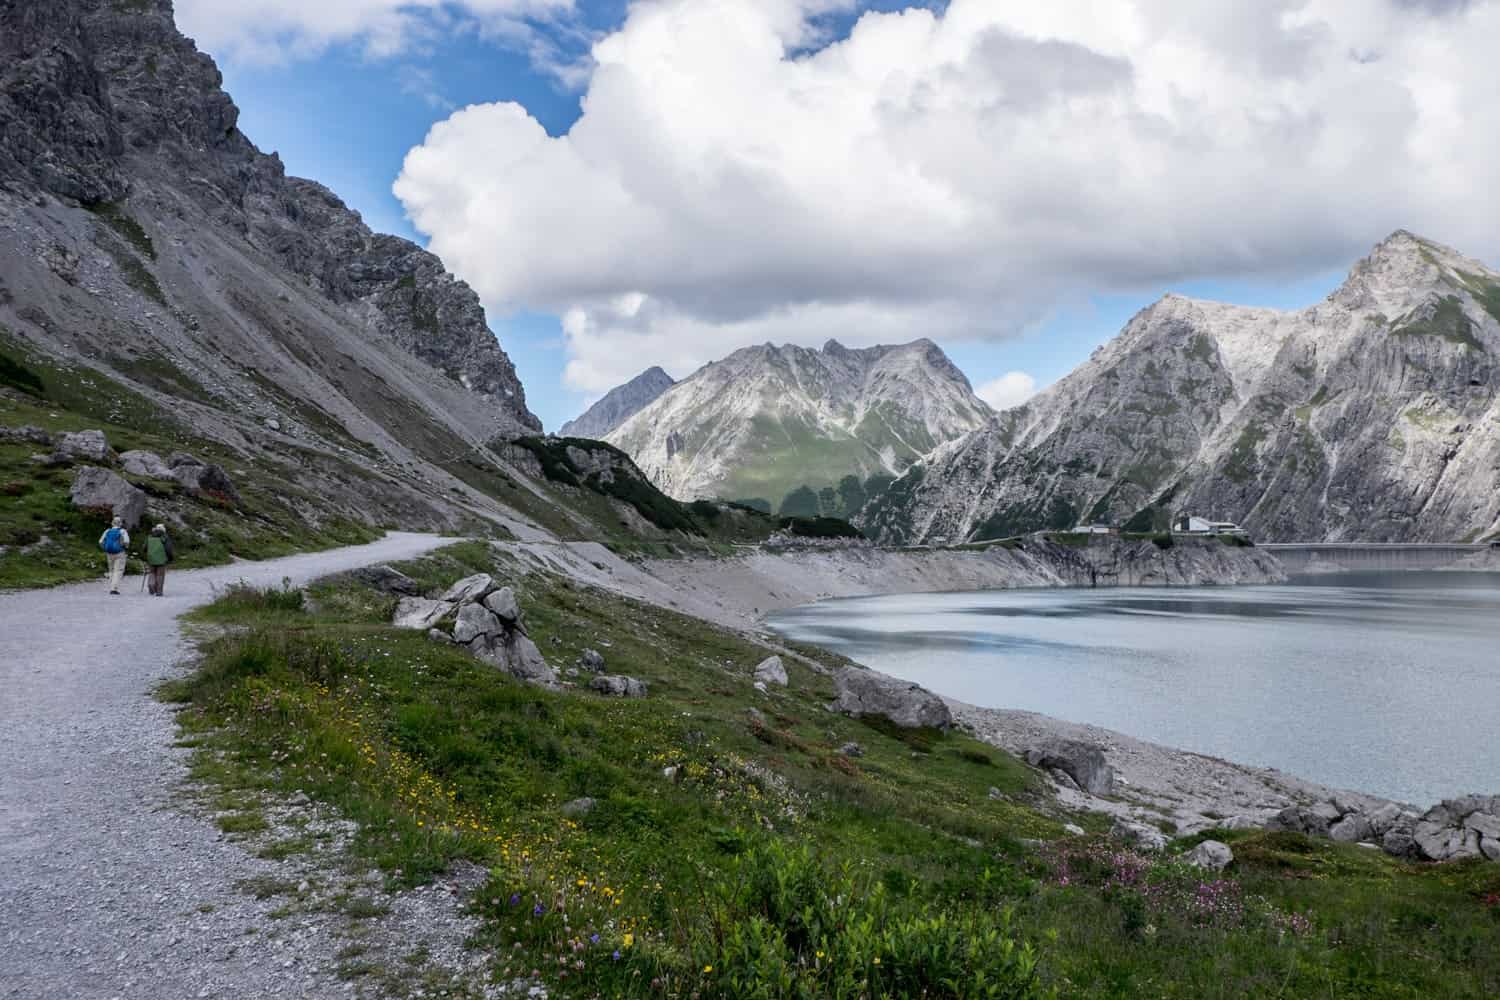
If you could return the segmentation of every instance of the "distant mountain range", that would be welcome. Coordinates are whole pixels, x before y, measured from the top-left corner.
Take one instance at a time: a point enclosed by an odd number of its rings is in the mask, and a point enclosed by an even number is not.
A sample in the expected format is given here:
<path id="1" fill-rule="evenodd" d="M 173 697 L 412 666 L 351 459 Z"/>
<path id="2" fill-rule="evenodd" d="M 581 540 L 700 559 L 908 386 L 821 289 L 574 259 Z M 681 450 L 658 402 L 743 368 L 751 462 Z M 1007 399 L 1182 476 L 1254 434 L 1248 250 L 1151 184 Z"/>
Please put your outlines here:
<path id="1" fill-rule="evenodd" d="M 967 379 L 932 341 L 921 340 L 905 345 L 850 349 L 830 340 L 821 350 L 769 344 L 742 349 L 675 384 L 605 435 L 604 439 L 626 451 L 661 490 L 680 499 L 712 497 L 749 502 L 784 513 L 849 515 L 861 508 L 868 497 L 933 450 L 984 425 L 992 413 L 974 394 Z"/>
<path id="2" fill-rule="evenodd" d="M 631 380 L 611 390 L 577 418 L 562 425 L 558 432 L 560 436 L 601 439 L 672 387 L 676 383 L 662 368 L 653 366 Z"/>
<path id="3" fill-rule="evenodd" d="M 1040 528 L 1067 528 L 1081 521 L 1111 521 L 1144 530 L 1165 528 L 1174 510 L 1241 522 L 1259 539 L 1404 541 L 1477 539 L 1500 531 L 1500 371 L 1500 273 L 1437 243 L 1400 230 L 1381 243 L 1324 302 L 1290 313 L 1167 296 L 1135 316 L 1118 336 L 1049 390 L 945 447 L 869 503 L 857 519 L 868 532 L 893 543 L 995 538 Z"/>

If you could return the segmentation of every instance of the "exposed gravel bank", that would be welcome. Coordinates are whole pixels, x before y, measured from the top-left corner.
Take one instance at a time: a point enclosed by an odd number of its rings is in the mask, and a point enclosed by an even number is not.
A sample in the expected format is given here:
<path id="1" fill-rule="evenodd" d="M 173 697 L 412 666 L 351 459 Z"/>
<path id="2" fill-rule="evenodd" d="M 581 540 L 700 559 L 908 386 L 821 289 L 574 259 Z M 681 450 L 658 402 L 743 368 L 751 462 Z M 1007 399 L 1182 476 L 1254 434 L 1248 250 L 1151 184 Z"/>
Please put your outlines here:
<path id="1" fill-rule="evenodd" d="M 413 557 L 447 543 L 434 535 L 394 534 L 371 545 L 170 575 L 166 599 L 144 597 L 134 576 L 125 596 L 108 596 L 100 583 L 0 595 L 0 904 L 0 998 L 331 997 L 384 990 L 375 967 L 394 949 L 427 956 L 419 978 L 444 979 L 443 963 L 461 967 L 467 924 L 457 911 L 463 877 L 407 895 L 383 896 L 365 872 L 329 874 L 327 863 L 348 831 L 307 802 L 275 808 L 269 838 L 291 831 L 310 836 L 321 848 L 280 861 L 255 857 L 247 845 L 228 840 L 184 791 L 186 750 L 174 748 L 175 727 L 171 709 L 152 700 L 153 687 L 180 671 L 191 650 L 174 621 L 179 614 L 212 598 L 213 589 L 241 579 L 260 585 L 296 582 L 372 563 Z M 390 914 L 357 921 L 330 900 L 351 894 L 372 893 Z"/>

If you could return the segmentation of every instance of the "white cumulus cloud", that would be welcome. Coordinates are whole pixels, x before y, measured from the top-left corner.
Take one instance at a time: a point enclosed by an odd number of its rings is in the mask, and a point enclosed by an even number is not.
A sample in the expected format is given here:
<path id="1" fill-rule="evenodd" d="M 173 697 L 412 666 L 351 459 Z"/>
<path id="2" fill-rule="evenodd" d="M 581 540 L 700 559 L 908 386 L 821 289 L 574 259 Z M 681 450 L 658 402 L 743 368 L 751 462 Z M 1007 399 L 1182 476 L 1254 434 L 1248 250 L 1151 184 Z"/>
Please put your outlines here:
<path id="1" fill-rule="evenodd" d="M 499 312 L 525 307 L 565 314 L 571 386 L 596 393 L 657 362 L 679 372 L 750 342 L 1006 338 L 1069 298 L 1097 291 L 1158 291 L 1190 277 L 1287 275 L 1344 263 L 1399 226 L 1487 255 L 1499 247 L 1500 102 L 1494 101 L 1493 53 L 1500 48 L 1500 2 L 1426 0 L 1051 0 L 1041 3 L 953 0 L 944 11 L 866 12 L 843 39 L 818 36 L 837 0 L 636 0 L 621 27 L 595 43 L 581 117 L 564 136 L 551 136 L 517 104 L 481 104 L 456 111 L 410 153 L 394 190 L 433 248 Z"/>
<path id="2" fill-rule="evenodd" d="M 1036 379 L 1028 373 L 1021 371 L 1012 371 L 978 386 L 975 390 L 976 395 L 997 412 L 1023 404 L 1037 394 L 1038 388 Z"/>

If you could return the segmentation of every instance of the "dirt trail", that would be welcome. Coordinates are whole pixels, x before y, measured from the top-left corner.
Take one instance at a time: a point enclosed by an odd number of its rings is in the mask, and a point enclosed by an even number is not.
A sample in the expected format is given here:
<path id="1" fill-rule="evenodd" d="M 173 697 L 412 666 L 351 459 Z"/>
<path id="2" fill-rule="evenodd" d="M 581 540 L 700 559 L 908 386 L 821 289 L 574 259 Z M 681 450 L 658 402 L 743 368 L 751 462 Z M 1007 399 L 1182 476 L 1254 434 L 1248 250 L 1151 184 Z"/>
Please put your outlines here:
<path id="1" fill-rule="evenodd" d="M 171 573 L 162 600 L 141 594 L 139 577 L 128 577 L 125 595 L 110 597 L 98 583 L 0 595 L 0 998 L 289 997 L 338 995 L 353 987 L 331 977 L 332 941 L 321 941 L 316 926 L 265 928 L 268 904 L 253 899 L 234 885 L 261 872 L 264 864 L 225 838 L 211 822 L 183 811 L 171 801 L 181 791 L 186 751 L 174 749 L 172 712 L 150 696 L 156 683 L 174 674 L 189 651 L 175 617 L 212 599 L 213 589 L 242 579 L 254 584 L 301 583 L 333 572 L 421 555 L 451 540 L 422 534 L 394 533 L 372 544 L 263 562 Z"/>

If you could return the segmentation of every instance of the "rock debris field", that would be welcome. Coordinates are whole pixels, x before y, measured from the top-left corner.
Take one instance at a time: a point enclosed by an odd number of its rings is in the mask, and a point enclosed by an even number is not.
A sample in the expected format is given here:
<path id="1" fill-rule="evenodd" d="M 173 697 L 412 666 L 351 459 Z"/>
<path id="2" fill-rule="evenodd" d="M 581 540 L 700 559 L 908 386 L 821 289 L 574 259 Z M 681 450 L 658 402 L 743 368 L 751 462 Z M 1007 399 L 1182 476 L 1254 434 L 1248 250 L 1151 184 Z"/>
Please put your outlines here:
<path id="1" fill-rule="evenodd" d="M 274 920 L 270 912 L 287 905 L 287 895 L 256 898 L 255 885 L 287 884 L 294 899 L 316 896 L 323 882 L 338 878 L 337 892 L 365 891 L 385 915 L 360 930 L 371 953 L 384 943 L 401 955 L 422 946 L 434 964 L 460 975 L 474 959 L 461 945 L 470 928 L 457 903 L 476 873 L 457 872 L 424 889 L 387 897 L 372 873 L 332 874 L 309 869 L 307 857 L 265 860 L 222 835 L 210 816 L 191 806 L 185 783 L 188 750 L 176 748 L 172 710 L 151 697 L 156 684 L 181 672 L 191 651 L 176 622 L 177 615 L 212 599 L 214 589 L 241 580 L 257 585 L 294 584 L 373 563 L 412 558 L 447 543 L 436 536 L 394 533 L 373 544 L 264 562 L 172 573 L 164 600 L 145 597 L 132 576 L 124 596 L 108 596 L 102 582 L 0 595 L 0 951 L 0 998 L 62 998 L 323 997 L 353 995 L 369 987 L 338 975 L 341 950 L 348 955 L 347 916 L 311 905 Z M 337 846 L 343 823 L 295 800 L 268 812 L 273 825 L 298 809 Z"/>

